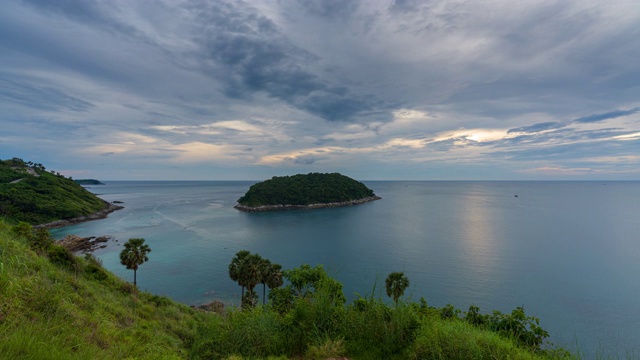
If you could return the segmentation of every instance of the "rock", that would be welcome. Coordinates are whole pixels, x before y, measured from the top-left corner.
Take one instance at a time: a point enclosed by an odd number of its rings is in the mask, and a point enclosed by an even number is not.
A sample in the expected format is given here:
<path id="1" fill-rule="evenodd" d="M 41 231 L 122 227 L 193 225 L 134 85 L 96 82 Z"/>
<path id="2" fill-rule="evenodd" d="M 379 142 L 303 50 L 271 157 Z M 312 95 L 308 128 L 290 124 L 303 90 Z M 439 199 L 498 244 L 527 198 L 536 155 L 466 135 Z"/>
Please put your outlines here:
<path id="1" fill-rule="evenodd" d="M 64 220 L 59 220 L 44 224 L 34 226 L 34 228 L 46 227 L 47 228 L 56 228 L 68 226 L 84 222 L 100 219 L 106 218 L 109 213 L 125 208 L 115 204 L 109 203 L 105 201 L 106 208 L 95 213 L 85 216 L 78 217 Z"/>
<path id="2" fill-rule="evenodd" d="M 271 211 L 288 210 L 311 209 L 323 208 L 336 207 L 356 205 L 364 203 L 382 199 L 378 196 L 374 196 L 350 201 L 329 203 L 322 203 L 306 205 L 268 205 L 253 207 L 246 206 L 238 204 L 233 207 L 239 211 L 248 212 L 256 212 Z"/>
<path id="3" fill-rule="evenodd" d="M 218 301 L 214 301 L 210 303 L 197 306 L 191 306 L 194 308 L 209 312 L 214 312 L 219 314 L 223 314 L 224 312 L 224 305 L 222 302 Z"/>
<path id="4" fill-rule="evenodd" d="M 91 252 L 99 248 L 104 248 L 108 246 L 106 244 L 100 245 L 109 241 L 112 238 L 108 236 L 94 237 L 80 237 L 76 235 L 68 235 L 64 238 L 56 243 L 72 252 L 80 252 L 84 253 Z"/>

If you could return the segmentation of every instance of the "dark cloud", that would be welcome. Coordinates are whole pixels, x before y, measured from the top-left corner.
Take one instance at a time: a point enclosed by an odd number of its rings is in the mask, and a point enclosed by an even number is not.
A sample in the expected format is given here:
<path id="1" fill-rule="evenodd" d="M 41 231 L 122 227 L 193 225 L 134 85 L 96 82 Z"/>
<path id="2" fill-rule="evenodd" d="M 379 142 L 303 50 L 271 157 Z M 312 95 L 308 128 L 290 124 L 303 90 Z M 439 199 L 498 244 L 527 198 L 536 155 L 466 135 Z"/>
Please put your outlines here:
<path id="1" fill-rule="evenodd" d="M 194 9 L 200 22 L 206 25 L 199 40 L 206 50 L 206 56 L 217 65 L 208 70 L 209 74 L 223 80 L 226 85 L 224 91 L 230 97 L 247 99 L 257 93 L 262 93 L 285 102 L 297 108 L 311 113 L 327 120 L 341 120 L 348 121 L 357 116 L 375 109 L 376 105 L 383 102 L 366 99 L 371 97 L 352 93 L 346 86 L 334 86 L 327 80 L 321 78 L 313 69 L 318 57 L 294 45 L 281 33 L 273 22 L 250 8 L 237 8 L 230 4 L 221 3 Z M 327 12 L 338 11 L 338 6 L 334 7 L 328 3 L 322 6 Z"/>
<path id="2" fill-rule="evenodd" d="M 42 110 L 59 110 L 86 111 L 94 106 L 93 104 L 66 94 L 60 90 L 44 86 L 32 85 L 25 81 L 15 81 L 0 77 L 0 102 L 7 101 L 5 102 L 16 103 L 29 107 Z"/>
<path id="3" fill-rule="evenodd" d="M 579 123 L 588 123 L 597 122 L 620 117 L 628 115 L 634 114 L 640 111 L 640 107 L 638 107 L 628 110 L 618 110 L 600 114 L 595 114 L 582 117 L 573 121 Z"/>
<path id="4" fill-rule="evenodd" d="M 411 12 L 416 11 L 421 3 L 421 1 L 417 0 L 395 0 L 390 6 L 390 10 L 393 12 Z"/>
<path id="5" fill-rule="evenodd" d="M 359 5 L 359 2 L 355 0 L 322 0 L 320 1 L 305 1 L 299 2 L 310 15 L 324 18 L 329 20 L 342 19 L 348 18 L 350 16 L 356 11 Z"/>
<path id="6" fill-rule="evenodd" d="M 303 156 L 297 157 L 293 159 L 293 163 L 297 165 L 310 165 L 322 160 L 322 159 L 323 158 L 312 155 L 307 155 Z"/>
<path id="7" fill-rule="evenodd" d="M 543 123 L 538 123 L 533 125 L 516 128 L 511 129 L 506 132 L 509 133 L 514 133 L 519 132 L 526 133 L 534 133 L 559 128 L 565 126 L 558 122 L 545 122 Z"/>

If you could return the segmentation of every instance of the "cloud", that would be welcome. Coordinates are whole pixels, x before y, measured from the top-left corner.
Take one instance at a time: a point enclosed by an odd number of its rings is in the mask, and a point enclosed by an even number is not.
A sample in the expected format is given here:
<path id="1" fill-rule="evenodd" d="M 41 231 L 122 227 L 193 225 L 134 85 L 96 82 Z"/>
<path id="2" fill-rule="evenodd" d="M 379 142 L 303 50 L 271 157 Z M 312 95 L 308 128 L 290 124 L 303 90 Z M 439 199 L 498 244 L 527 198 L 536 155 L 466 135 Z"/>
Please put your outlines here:
<path id="1" fill-rule="evenodd" d="M 530 169 L 522 170 L 522 172 L 532 174 L 537 174 L 557 176 L 566 176 L 568 175 L 573 176 L 577 176 L 594 173 L 597 173 L 598 171 L 591 168 L 567 168 L 559 166 L 548 166 L 544 167 Z"/>
<path id="2" fill-rule="evenodd" d="M 539 123 L 532 125 L 516 128 L 510 129 L 506 132 L 510 134 L 513 133 L 535 133 L 550 130 L 557 129 L 564 126 L 558 122 L 545 122 L 543 123 Z"/>
<path id="3" fill-rule="evenodd" d="M 24 77 L 14 80 L 0 77 L 0 103 L 13 103 L 42 110 L 59 110 L 86 111 L 95 105 L 75 97 L 68 95 L 61 91 L 47 86 L 40 86 L 32 83 Z"/>
<path id="4" fill-rule="evenodd" d="M 625 116 L 634 114 L 640 112 L 640 107 L 638 107 L 628 110 L 617 110 L 605 113 L 599 114 L 595 114 L 582 117 L 575 120 L 573 120 L 577 123 L 587 123 L 598 122 Z"/>
<path id="5" fill-rule="evenodd" d="M 40 10 L 64 16 L 72 20 L 88 24 L 92 26 L 99 26 L 106 29 L 114 30 L 128 34 L 136 34 L 135 28 L 123 22 L 118 20 L 118 18 L 113 16 L 119 12 L 114 2 L 103 3 L 99 2 L 90 2 L 79 0 L 61 0 L 57 1 L 37 0 L 25 0 L 26 3 Z"/>
<path id="6" fill-rule="evenodd" d="M 348 121 L 359 115 L 376 109 L 377 101 L 372 95 L 366 96 L 352 93 L 347 86 L 336 86 L 321 77 L 313 67 L 319 60 L 318 56 L 294 44 L 282 33 L 274 22 L 249 7 L 238 8 L 234 3 L 215 3 L 193 9 L 197 19 L 205 25 L 198 40 L 204 51 L 204 60 L 213 60 L 208 73 L 224 82 L 226 95 L 236 98 L 249 99 L 259 92 L 327 120 L 335 121 L 339 120 Z M 312 7 L 310 11 L 335 11 L 338 7 L 333 7 L 328 3 L 322 6 Z"/>
<path id="7" fill-rule="evenodd" d="M 351 1 L 178 1 L 136 2 L 117 0 L 111 2 L 6 0 L 0 6 L 0 104 L 3 111 L 0 153 L 56 164 L 71 156 L 77 169 L 131 169 L 146 165 L 136 176 L 149 176 L 214 178 L 226 170 L 245 179 L 261 178 L 267 172 L 343 170 L 383 179 L 390 168 L 400 177 L 436 175 L 440 178 L 493 176 L 506 179 L 550 176 L 555 168 L 581 174 L 585 178 L 604 176 L 630 177 L 640 137 L 640 103 L 637 98 L 640 49 L 640 14 L 627 2 L 584 1 L 541 2 L 536 0 L 471 2 L 462 0 L 439 1 L 389 0 L 373 2 Z M 110 178 L 131 176 L 125 171 L 115 173 L 105 171 Z M 534 174 L 521 169 L 548 169 Z"/>
<path id="8" fill-rule="evenodd" d="M 330 21 L 337 19 L 347 19 L 355 13 L 359 5 L 359 1 L 354 0 L 350 1 L 336 0 L 325 0 L 323 1 L 308 1 L 300 2 L 294 1 L 292 5 L 301 5 L 310 15 L 324 18 Z"/>
<path id="9" fill-rule="evenodd" d="M 293 160 L 294 164 L 306 165 L 311 165 L 322 159 L 322 157 L 320 157 L 312 155 L 306 155 L 304 156 L 297 157 Z"/>

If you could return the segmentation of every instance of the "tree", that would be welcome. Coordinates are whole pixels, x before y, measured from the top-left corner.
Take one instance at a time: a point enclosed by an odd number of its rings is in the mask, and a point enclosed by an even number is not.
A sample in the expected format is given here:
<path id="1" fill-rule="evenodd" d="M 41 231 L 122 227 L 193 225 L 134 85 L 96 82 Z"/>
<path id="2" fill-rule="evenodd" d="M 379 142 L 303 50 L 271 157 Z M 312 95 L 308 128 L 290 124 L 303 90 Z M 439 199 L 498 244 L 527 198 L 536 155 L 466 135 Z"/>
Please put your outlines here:
<path id="1" fill-rule="evenodd" d="M 271 289 L 281 286 L 283 282 L 282 278 L 283 274 L 281 265 L 272 263 L 267 259 L 263 258 L 258 254 L 252 254 L 246 250 L 240 250 L 231 261 L 229 265 L 229 275 L 232 280 L 238 283 L 242 288 L 241 303 L 243 307 L 248 306 L 252 307 L 256 305 L 258 296 L 255 292 L 255 287 L 259 284 L 263 284 L 263 305 L 266 301 L 266 289 L 267 285 Z"/>
<path id="2" fill-rule="evenodd" d="M 243 306 L 247 305 L 253 308 L 256 304 L 257 296 L 255 293 L 255 286 L 260 283 L 262 278 L 262 274 L 264 270 L 264 259 L 258 254 L 248 254 L 241 263 L 240 270 L 240 282 L 242 282 L 247 289 L 247 293 L 243 298 Z"/>
<path id="3" fill-rule="evenodd" d="M 278 287 L 282 286 L 283 282 L 283 277 L 282 266 L 279 264 L 270 263 L 272 262 L 267 259 L 263 259 L 263 262 L 261 270 L 261 280 L 260 282 L 263 286 L 263 306 L 266 302 L 266 287 L 269 287 L 270 290 Z"/>
<path id="4" fill-rule="evenodd" d="M 282 271 L 282 277 L 288 280 L 289 284 L 282 288 L 272 290 L 269 295 L 269 299 L 273 308 L 280 313 L 284 313 L 290 310 L 297 301 L 310 301 L 315 297 L 322 296 L 334 306 L 342 306 L 346 300 L 342 291 L 342 284 L 329 276 L 321 265 L 313 267 L 308 264 L 302 264 L 300 267 L 288 270 Z M 274 283 L 281 287 L 283 280 L 278 275 L 273 279 Z M 274 273 L 280 273 L 279 269 Z"/>
<path id="5" fill-rule="evenodd" d="M 26 222 L 22 221 L 20 221 L 17 225 L 13 226 L 11 230 L 16 236 L 21 237 L 28 241 L 34 236 L 33 231 L 34 231 L 32 225 Z"/>
<path id="6" fill-rule="evenodd" d="M 266 302 L 266 285 L 269 274 L 270 273 L 272 264 L 271 264 L 270 260 L 266 259 L 262 259 L 262 262 L 260 268 L 260 282 L 263 286 L 263 306 Z"/>
<path id="7" fill-rule="evenodd" d="M 44 227 L 40 227 L 36 229 L 34 236 L 30 237 L 28 242 L 31 248 L 35 251 L 46 251 L 54 244 L 54 240 L 51 235 L 48 229 Z"/>
<path id="8" fill-rule="evenodd" d="M 235 256 L 232 260 L 228 268 L 230 278 L 234 281 L 238 283 L 242 288 L 241 299 L 244 299 L 244 291 L 245 287 L 243 279 L 241 279 L 241 269 L 244 259 L 251 253 L 246 250 L 242 250 L 237 252 Z"/>
<path id="9" fill-rule="evenodd" d="M 402 296 L 405 290 L 409 285 L 409 279 L 405 276 L 403 272 L 393 272 L 388 275 L 385 281 L 386 288 L 386 292 L 389 297 L 392 297 L 397 307 L 398 298 Z"/>
<path id="10" fill-rule="evenodd" d="M 134 287 L 138 286 L 137 285 L 136 280 L 136 272 L 140 265 L 149 260 L 147 254 L 151 252 L 151 250 L 148 245 L 144 244 L 145 239 L 141 238 L 130 238 L 124 245 L 124 247 L 120 254 L 121 264 L 125 266 L 126 268 L 134 271 Z"/>

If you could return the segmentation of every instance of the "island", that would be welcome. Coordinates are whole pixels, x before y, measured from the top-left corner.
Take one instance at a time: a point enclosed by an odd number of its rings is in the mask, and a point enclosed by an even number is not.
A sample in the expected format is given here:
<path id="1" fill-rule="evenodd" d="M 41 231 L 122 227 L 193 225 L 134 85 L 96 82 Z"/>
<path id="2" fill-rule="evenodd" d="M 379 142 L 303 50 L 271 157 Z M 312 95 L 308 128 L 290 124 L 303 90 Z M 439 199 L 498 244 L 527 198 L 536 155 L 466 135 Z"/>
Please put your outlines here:
<path id="1" fill-rule="evenodd" d="M 322 208 L 355 205 L 381 199 L 370 189 L 362 183 L 339 173 L 310 173 L 276 177 L 252 185 L 244 195 L 238 199 L 238 204 L 233 208 L 245 212 L 254 212 L 286 210 Z"/>
<path id="2" fill-rule="evenodd" d="M 105 185 L 105 184 L 98 180 L 94 179 L 76 179 L 75 182 L 81 185 Z"/>

